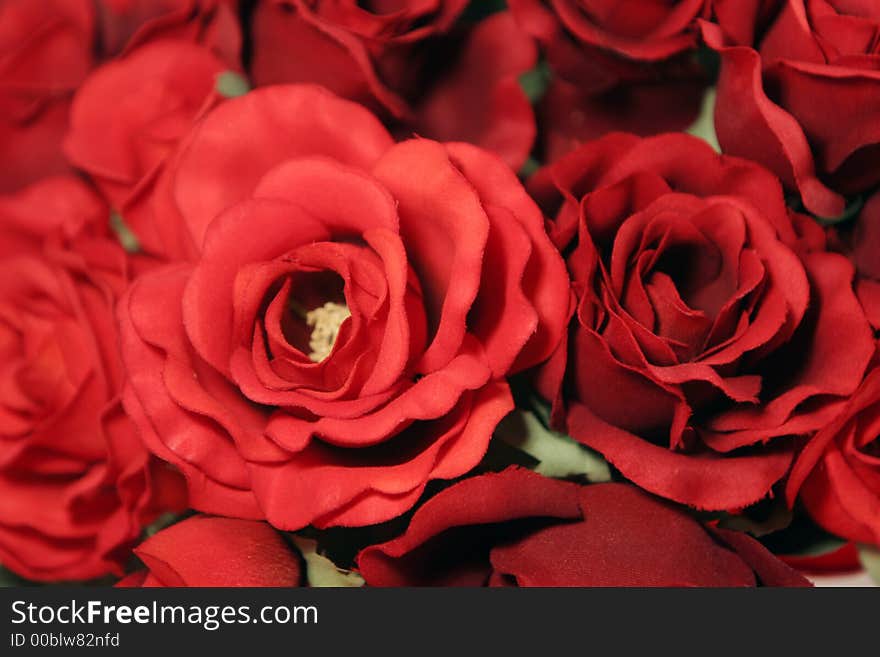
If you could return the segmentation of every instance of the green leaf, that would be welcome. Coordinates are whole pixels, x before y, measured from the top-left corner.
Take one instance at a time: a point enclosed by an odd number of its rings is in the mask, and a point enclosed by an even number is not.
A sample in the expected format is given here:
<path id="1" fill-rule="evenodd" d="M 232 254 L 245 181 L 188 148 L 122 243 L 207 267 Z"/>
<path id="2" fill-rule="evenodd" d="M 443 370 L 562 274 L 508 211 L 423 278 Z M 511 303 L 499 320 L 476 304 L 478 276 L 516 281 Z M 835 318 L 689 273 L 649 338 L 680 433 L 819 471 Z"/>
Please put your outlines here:
<path id="1" fill-rule="evenodd" d="M 217 76 L 215 86 L 217 92 L 227 98 L 233 98 L 247 94 L 250 90 L 250 86 L 247 80 L 241 75 L 232 71 L 225 71 Z"/>
<path id="2" fill-rule="evenodd" d="M 145 537 L 150 537 L 172 525 L 188 516 L 189 514 L 182 515 L 177 513 L 167 512 L 160 515 L 149 525 L 144 530 Z"/>
<path id="3" fill-rule="evenodd" d="M 552 77 L 550 69 L 545 61 L 540 61 L 534 68 L 520 75 L 519 82 L 521 87 L 531 103 L 534 104 L 544 95 Z"/>
<path id="4" fill-rule="evenodd" d="M 535 471 L 548 477 L 563 478 L 582 476 L 594 483 L 611 481 L 610 469 L 606 461 L 598 454 L 584 447 L 568 436 L 550 429 L 531 411 L 518 409 L 506 417 L 496 430 L 496 435 L 499 439 L 531 456 L 538 461 Z"/>
<path id="5" fill-rule="evenodd" d="M 860 560 L 863 566 L 876 584 L 880 587 L 880 551 L 877 547 L 865 545 L 858 545 L 858 551 Z"/>
<path id="6" fill-rule="evenodd" d="M 461 18 L 462 22 L 476 22 L 483 19 L 492 14 L 506 9 L 506 0 L 480 0 L 469 3 Z"/>
<path id="7" fill-rule="evenodd" d="M 539 161 L 534 158 L 530 157 L 526 161 L 523 165 L 518 173 L 519 176 L 524 179 L 529 177 L 539 170 L 541 166 Z"/>
<path id="8" fill-rule="evenodd" d="M 28 586 L 29 582 L 2 566 L 0 566 L 0 588 Z"/>
<path id="9" fill-rule="evenodd" d="M 141 247 L 137 238 L 125 222 L 121 214 L 112 211 L 110 218 L 111 227 L 125 250 L 130 253 L 135 253 L 139 252 Z"/>
<path id="10" fill-rule="evenodd" d="M 715 88 L 708 88 L 703 98 L 700 113 L 697 119 L 685 132 L 704 140 L 717 152 L 721 153 L 721 150 L 714 127 L 714 110 L 716 98 L 716 92 Z"/>
<path id="11" fill-rule="evenodd" d="M 317 549 L 318 545 L 315 540 L 292 534 L 291 539 L 297 547 L 302 555 L 306 565 L 306 575 L 307 581 L 311 587 L 360 587 L 364 585 L 364 580 L 359 574 L 338 568 L 330 559 L 318 553 Z"/>

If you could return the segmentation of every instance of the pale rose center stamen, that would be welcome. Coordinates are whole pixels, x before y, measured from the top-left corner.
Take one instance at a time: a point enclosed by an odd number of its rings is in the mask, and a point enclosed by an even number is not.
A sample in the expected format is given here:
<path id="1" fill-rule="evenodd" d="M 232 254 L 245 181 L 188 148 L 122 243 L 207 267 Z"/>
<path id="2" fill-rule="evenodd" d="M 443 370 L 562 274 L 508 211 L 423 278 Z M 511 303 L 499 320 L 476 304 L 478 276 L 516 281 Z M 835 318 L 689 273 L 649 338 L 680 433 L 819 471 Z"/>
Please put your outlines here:
<path id="1" fill-rule="evenodd" d="M 310 337 L 309 346 L 310 350 L 309 357 L 312 361 L 317 363 L 322 361 L 329 356 L 337 338 L 341 325 L 351 314 L 347 305 L 327 301 L 325 304 L 306 313 L 306 322 L 308 326 L 314 327 Z"/>

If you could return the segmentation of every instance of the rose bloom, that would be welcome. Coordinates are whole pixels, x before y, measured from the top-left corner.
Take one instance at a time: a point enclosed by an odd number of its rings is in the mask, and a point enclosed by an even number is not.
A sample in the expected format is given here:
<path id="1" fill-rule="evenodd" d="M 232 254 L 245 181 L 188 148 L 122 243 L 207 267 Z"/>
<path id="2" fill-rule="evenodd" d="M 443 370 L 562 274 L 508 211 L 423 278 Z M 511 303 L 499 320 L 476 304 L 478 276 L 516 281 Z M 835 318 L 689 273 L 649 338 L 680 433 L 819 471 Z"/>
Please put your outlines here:
<path id="1" fill-rule="evenodd" d="M 160 39 L 172 38 L 193 43 L 204 43 L 231 69 L 240 69 L 240 31 L 233 2 L 226 0 L 5 0 L 0 0 L 0 159 L 4 164 L 0 178 L 0 193 L 12 191 L 44 177 L 69 172 L 70 166 L 59 148 L 67 130 L 72 96 L 95 65 L 126 50 Z M 146 104 L 140 110 L 145 114 L 162 102 L 163 87 L 155 81 L 145 82 L 144 75 L 157 74 L 155 56 L 152 61 L 138 61 L 144 66 L 125 83 L 104 84 L 103 91 L 112 94 L 102 99 L 105 118 L 120 107 L 115 101 L 127 98 L 133 87 L 142 86 L 138 98 Z M 178 71 L 178 78 L 196 79 L 204 66 L 199 57 L 192 55 L 190 65 L 177 67 L 194 71 Z M 105 176 L 128 175 L 139 163 L 129 161 L 127 171 L 102 171 Z M 167 121 L 152 127 L 156 137 L 162 131 L 173 130 L 173 125 Z M 112 140 L 120 150 L 124 149 L 116 132 Z M 98 142 L 108 142 L 108 136 L 103 134 Z M 129 106 L 124 113 L 130 116 L 133 110 Z"/>
<path id="2" fill-rule="evenodd" d="M 790 503 L 798 496 L 815 521 L 829 531 L 852 541 L 880 545 L 880 400 L 880 340 L 878 349 L 867 376 L 838 417 L 820 430 L 805 446 L 793 468 L 786 490 Z M 829 242 L 852 260 L 857 270 L 856 292 L 868 319 L 875 331 L 875 336 L 880 336 L 880 194 L 875 194 L 865 205 L 851 226 L 832 226 L 829 230 Z"/>
<path id="3" fill-rule="evenodd" d="M 584 486 L 547 478 L 526 470 L 514 468 L 498 473 L 469 478 L 437 494 L 416 511 L 405 533 L 392 541 L 363 549 L 357 559 L 360 571 L 369 586 L 691 586 L 810 586 L 805 578 L 780 561 L 754 539 L 745 534 L 704 526 L 682 511 L 628 484 L 609 483 Z"/>
<path id="4" fill-rule="evenodd" d="M 238 20 L 238 0 L 95 0 L 101 39 L 101 51 L 104 57 L 113 57 L 149 42 L 164 39 L 172 39 L 203 44 L 230 67 L 236 69 L 240 67 L 241 47 L 241 31 Z"/>
<path id="5" fill-rule="evenodd" d="M 158 532 L 141 543 L 134 552 L 147 567 L 129 575 L 116 584 L 120 587 L 294 587 L 301 584 L 302 573 L 300 556 L 278 533 L 265 523 L 247 520 L 194 515 Z"/>
<path id="6" fill-rule="evenodd" d="M 82 81 L 93 63 L 94 15 L 91 0 L 1 0 L 0 5 L 0 161 L 4 162 L 0 176 L 0 193 L 10 192 L 43 177 L 63 173 L 70 170 L 58 148 L 66 127 L 68 109 L 73 91 Z"/>
<path id="7" fill-rule="evenodd" d="M 722 61 L 714 125 L 723 151 L 762 163 L 779 176 L 787 188 L 799 192 L 806 208 L 818 215 L 834 218 L 844 211 L 845 196 L 864 192 L 880 182 L 880 174 L 874 164 L 879 154 L 880 126 L 876 118 L 880 109 L 880 73 L 877 64 L 880 48 L 876 35 L 880 27 L 880 6 L 876 2 L 843 0 L 798 0 L 785 2 L 741 3 L 736 0 L 716 0 L 717 26 L 704 24 L 704 36 L 708 44 L 721 53 Z"/>
<path id="8" fill-rule="evenodd" d="M 72 178 L 55 178 L 27 187 L 14 196 L 0 197 L 0 363 L 0 563 L 28 579 L 45 581 L 87 579 L 113 572 L 120 574 L 130 546 L 141 530 L 160 510 L 180 504 L 183 491 L 167 468 L 152 460 L 118 403 L 123 377 L 113 305 L 127 283 L 127 256 L 118 244 L 106 235 L 107 209 L 82 183 Z"/>
<path id="9" fill-rule="evenodd" d="M 152 189 L 168 157 L 191 128 L 195 119 L 223 99 L 216 89 L 217 79 L 228 67 L 205 46 L 181 40 L 160 39 L 131 50 L 125 55 L 100 66 L 87 77 L 75 95 L 70 113 L 69 128 L 63 143 L 63 150 L 72 164 L 89 175 L 115 210 L 120 212 L 146 252 L 161 252 L 161 246 L 153 231 L 153 223 L 148 205 Z"/>
<path id="10" fill-rule="evenodd" d="M 571 295 L 563 261 L 545 233 L 542 215 L 509 168 L 498 158 L 473 146 L 417 139 L 397 144 L 369 111 L 315 86 L 269 86 L 220 104 L 196 126 L 165 169 L 155 195 L 157 234 L 168 236 L 168 247 L 186 245 L 187 260 L 148 273 L 136 280 L 120 307 L 123 349 L 129 381 L 125 402 L 148 447 L 187 475 L 192 507 L 205 512 L 247 518 L 264 518 L 284 530 L 314 525 L 367 525 L 387 520 L 411 508 L 429 480 L 458 477 L 480 462 L 496 424 L 513 406 L 505 375 L 538 364 L 554 350 L 564 330 Z"/>
<path id="11" fill-rule="evenodd" d="M 261 0 L 254 11 L 252 76 L 257 85 L 284 83 L 317 83 L 341 96 L 369 106 L 403 136 L 419 135 L 442 141 L 468 141 L 496 153 L 517 170 L 527 159 L 535 137 L 535 121 L 529 100 L 519 85 L 518 77 L 536 66 L 537 50 L 531 39 L 520 30 L 507 12 L 496 13 L 477 23 L 459 21 L 468 0 L 381 0 L 361 3 L 326 0 Z"/>
<path id="12" fill-rule="evenodd" d="M 650 0 L 509 0 L 510 9 L 519 25 L 540 43 L 553 76 L 539 106 L 539 121 L 544 159 L 552 162 L 584 142 L 618 129 L 645 135 L 684 129 L 697 118 L 707 78 L 694 59 L 697 42 L 697 19 L 709 16 L 709 0 L 681 0 L 673 3 Z"/>
<path id="13" fill-rule="evenodd" d="M 874 351 L 873 333 L 853 290 L 854 266 L 842 255 L 814 249 L 823 236 L 811 220 L 786 209 L 779 181 L 768 171 L 750 162 L 716 154 L 705 142 L 679 133 L 647 139 L 615 133 L 589 144 L 536 174 L 531 189 L 555 217 L 554 237 L 565 251 L 578 302 L 566 343 L 544 368 L 539 384 L 545 396 L 554 400 L 554 420 L 578 440 L 602 453 L 623 475 L 652 493 L 702 509 L 736 510 L 762 499 L 787 472 L 800 436 L 809 435 L 832 420 L 859 385 Z"/>
<path id="14" fill-rule="evenodd" d="M 843 411 L 836 419 L 816 433 L 799 455 L 787 484 L 786 493 L 791 504 L 798 496 L 808 512 L 817 523 L 830 532 L 852 541 L 880 546 L 880 367 L 875 367 L 852 397 Z"/>

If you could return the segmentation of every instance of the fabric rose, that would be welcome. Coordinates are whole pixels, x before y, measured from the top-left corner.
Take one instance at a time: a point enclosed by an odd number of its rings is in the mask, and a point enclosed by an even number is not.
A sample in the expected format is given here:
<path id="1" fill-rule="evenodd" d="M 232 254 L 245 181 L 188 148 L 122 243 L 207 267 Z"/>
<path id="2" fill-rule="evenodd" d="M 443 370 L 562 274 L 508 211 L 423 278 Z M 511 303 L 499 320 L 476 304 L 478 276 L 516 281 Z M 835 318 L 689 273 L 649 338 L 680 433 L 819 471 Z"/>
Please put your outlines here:
<path id="1" fill-rule="evenodd" d="M 831 225 L 828 229 L 829 242 L 832 248 L 846 255 L 855 264 L 857 275 L 856 290 L 869 321 L 880 336 L 880 191 L 868 199 L 854 221 Z"/>
<path id="2" fill-rule="evenodd" d="M 868 374 L 839 416 L 817 433 L 805 446 L 793 468 L 785 491 L 791 504 L 798 497 L 814 520 L 828 531 L 855 542 L 880 545 L 880 422 L 880 339 Z M 865 313 L 875 332 L 875 337 L 880 337 L 880 194 L 875 194 L 865 205 L 851 226 L 832 226 L 829 230 L 831 244 L 851 259 L 857 270 L 856 291 Z"/>
<path id="3" fill-rule="evenodd" d="M 740 2 L 716 0 L 718 25 L 703 24 L 705 41 L 722 55 L 722 66 L 715 113 L 715 128 L 723 151 L 762 163 L 778 175 L 788 189 L 799 192 L 807 210 L 828 218 L 843 214 L 846 196 L 862 193 L 880 182 L 880 174 L 874 163 L 880 154 L 880 127 L 874 117 L 880 109 L 880 73 L 877 66 L 880 48 L 876 35 L 880 27 L 880 4 L 866 1 L 830 0 L 789 0 L 779 3 L 774 15 L 772 3 L 764 3 L 763 22 L 768 23 L 765 29 L 750 28 L 742 22 L 752 14 L 740 12 Z M 755 41 L 741 42 L 751 34 Z"/>
<path id="4" fill-rule="evenodd" d="M 0 193 L 12 192 L 41 178 L 67 172 L 69 168 L 62 155 L 60 145 L 66 126 L 68 110 L 72 93 L 84 78 L 93 63 L 94 15 L 91 0 L 4 0 L 0 5 L 0 160 L 3 164 L 0 174 Z"/>
<path id="5" fill-rule="evenodd" d="M 122 587 L 295 587 L 301 584 L 302 572 L 299 554 L 290 547 L 278 533 L 265 523 L 247 520 L 204 516 L 193 516 L 164 529 L 140 543 L 134 552 L 147 567 L 127 576 L 116 585 Z"/>
<path id="6" fill-rule="evenodd" d="M 0 200 L 0 416 L 0 563 L 28 579 L 45 581 L 85 579 L 120 571 L 129 547 L 145 523 L 165 507 L 179 505 L 183 491 L 166 467 L 151 459 L 119 405 L 122 376 L 113 304 L 126 285 L 126 255 L 118 244 L 100 233 L 106 230 L 107 210 L 87 188 L 73 178 L 51 179 Z"/>
<path id="7" fill-rule="evenodd" d="M 785 492 L 790 503 L 799 498 L 813 519 L 828 531 L 852 541 L 880 546 L 880 367 L 875 367 L 852 397 L 843 411 L 836 419 L 816 433 L 800 454 L 794 466 Z"/>
<path id="8" fill-rule="evenodd" d="M 418 139 L 397 144 L 369 111 L 316 86 L 267 86 L 219 105 L 197 125 L 163 173 L 155 196 L 159 233 L 190 247 L 192 260 L 149 272 L 136 280 L 120 307 L 123 348 L 129 382 L 125 402 L 150 450 L 179 467 L 188 479 L 191 506 L 207 513 L 262 519 L 288 531 L 308 525 L 367 525 L 393 518 L 415 505 L 428 480 L 454 478 L 473 468 L 482 458 L 495 425 L 513 407 L 505 375 L 536 364 L 551 354 L 565 329 L 570 292 L 563 262 L 545 232 L 541 212 L 500 159 L 471 145 Z"/>
<path id="9" fill-rule="evenodd" d="M 238 0 L 95 0 L 101 36 L 100 50 L 104 57 L 115 57 L 151 41 L 167 39 L 181 40 L 204 45 L 231 68 L 238 69 L 241 64 L 241 44 L 242 38 L 238 20 Z"/>
<path id="10" fill-rule="evenodd" d="M 147 252 L 154 252 L 160 249 L 147 203 L 151 196 L 152 188 L 167 158 L 198 117 L 223 98 L 215 89 L 217 78 L 228 67 L 204 46 L 180 40 L 158 40 L 131 51 L 125 56 L 110 61 L 90 74 L 76 93 L 70 113 L 70 126 L 63 144 L 64 151 L 72 164 L 89 174 L 116 211 L 120 212 Z"/>
<path id="11" fill-rule="evenodd" d="M 648 135 L 685 128 L 697 118 L 707 76 L 693 59 L 697 43 L 697 19 L 709 16 L 709 2 L 705 0 L 681 0 L 673 3 L 649 0 L 509 0 L 510 9 L 519 25 L 540 42 L 553 76 L 538 108 L 544 159 L 552 162 L 584 142 L 618 129 Z"/>
<path id="12" fill-rule="evenodd" d="M 779 181 L 768 171 L 748 161 L 718 155 L 703 141 L 680 133 L 643 139 L 630 135 L 614 134 L 587 145 L 534 176 L 532 191 L 555 216 L 554 237 L 564 250 L 578 301 L 567 342 L 543 369 L 539 387 L 554 403 L 554 419 L 577 440 L 601 452 L 623 475 L 652 493 L 702 509 L 734 511 L 760 500 L 786 475 L 799 440 L 830 422 L 859 385 L 874 351 L 872 331 L 853 290 L 854 267 L 840 254 L 808 249 L 796 222 L 811 221 L 786 209 Z"/>
<path id="13" fill-rule="evenodd" d="M 535 67 L 537 56 L 535 45 L 506 12 L 494 14 L 478 23 L 459 21 L 468 0 L 383 0 L 359 3 L 328 0 L 261 0 L 253 17 L 253 49 L 252 74 L 256 85 L 283 83 L 315 83 L 325 86 L 341 96 L 368 105 L 405 137 L 417 134 L 442 141 L 467 141 L 495 152 L 516 170 L 525 162 L 535 138 L 535 121 L 529 101 L 518 82 L 519 76 Z"/>
<path id="14" fill-rule="evenodd" d="M 758 542 L 745 534 L 704 526 L 680 510 L 654 498 L 630 484 L 611 483 L 586 486 L 550 479 L 522 469 L 509 469 L 501 473 L 483 475 L 467 479 L 439 493 L 417 510 L 404 534 L 390 542 L 365 548 L 358 556 L 358 566 L 368 585 L 375 586 L 736 586 L 810 586 L 805 578 L 778 560 Z"/>

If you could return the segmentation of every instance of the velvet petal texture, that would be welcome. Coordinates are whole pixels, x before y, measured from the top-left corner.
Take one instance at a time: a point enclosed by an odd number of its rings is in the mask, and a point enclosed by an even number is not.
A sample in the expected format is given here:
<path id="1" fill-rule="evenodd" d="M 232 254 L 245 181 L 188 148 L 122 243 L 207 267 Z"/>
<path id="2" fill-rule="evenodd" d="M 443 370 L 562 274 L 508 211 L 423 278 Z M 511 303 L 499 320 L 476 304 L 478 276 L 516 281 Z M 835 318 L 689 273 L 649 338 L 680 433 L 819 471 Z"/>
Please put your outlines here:
<path id="1" fill-rule="evenodd" d="M 530 183 L 533 193 L 555 219 L 554 238 L 567 257 L 578 301 L 565 349 L 551 359 L 539 381 L 542 392 L 554 400 L 554 420 L 578 440 L 598 450 L 627 477 L 650 492 L 700 509 L 734 510 L 761 500 L 785 477 L 800 440 L 832 421 L 861 380 L 876 348 L 864 306 L 856 294 L 853 265 L 841 255 L 824 251 L 824 240 L 810 238 L 784 203 L 780 183 L 769 171 L 746 161 L 715 154 L 704 142 L 679 134 L 643 139 L 617 133 L 587 145 L 536 174 Z"/>
<path id="2" fill-rule="evenodd" d="M 117 587 L 288 587 L 300 585 L 302 578 L 300 556 L 278 533 L 265 523 L 252 521 L 206 516 L 193 516 L 164 529 L 142 542 L 134 551 L 145 565 L 147 569 L 134 572 L 119 582 Z"/>
<path id="3" fill-rule="evenodd" d="M 161 245 L 148 204 L 154 184 L 166 160 L 182 137 L 188 133 L 197 117 L 221 99 L 215 88 L 217 76 L 227 67 L 204 46 L 181 40 L 159 40 L 135 49 L 124 57 L 112 60 L 90 74 L 75 95 L 70 115 L 70 125 L 62 147 L 74 165 L 88 174 L 138 237 L 142 248 L 151 253 L 161 253 Z"/>
<path id="4" fill-rule="evenodd" d="M 237 0 L 96 0 L 97 18 L 100 28 L 100 51 L 105 58 L 113 58 L 152 41 L 167 39 L 173 39 L 202 44 L 208 48 L 230 68 L 237 70 L 241 67 L 242 34 L 237 13 Z"/>
<path id="5" fill-rule="evenodd" d="M 0 158 L 4 162 L 0 179 L 0 193 L 8 193 L 44 177 L 65 173 L 71 170 L 61 152 L 60 143 L 65 131 L 71 96 L 93 64 L 92 44 L 95 37 L 94 9 L 90 0 L 49 0 L 35 3 L 28 0 L 12 0 L 0 6 Z"/>
<path id="6" fill-rule="evenodd" d="M 551 76 L 546 90 L 537 108 L 541 159 L 546 162 L 555 161 L 581 144 L 614 131 L 627 131 L 646 136 L 684 129 L 696 119 L 707 82 L 706 74 L 694 59 L 698 37 L 697 19 L 708 17 L 711 3 L 704 0 L 692 0 L 670 3 L 647 0 L 592 0 L 588 2 L 573 0 L 510 0 L 510 11 L 519 26 L 539 43 Z"/>
<path id="7" fill-rule="evenodd" d="M 129 382 L 124 401 L 151 452 L 179 467 L 187 479 L 192 506 L 207 513 L 265 519 L 277 527 L 370 525 L 398 516 L 414 505 L 430 480 L 457 478 L 480 463 L 494 429 L 513 404 L 505 375 L 536 365 L 553 353 L 565 329 L 571 297 L 563 261 L 544 230 L 542 214 L 500 158 L 469 144 L 415 139 L 395 144 L 376 118 L 363 108 L 312 85 L 266 87 L 223 103 L 207 113 L 165 166 L 155 198 L 161 234 L 186 236 L 189 261 L 169 265 L 137 279 L 119 306 L 123 351 Z M 320 354 L 313 349 L 317 330 L 333 330 L 333 339 Z"/>
<path id="8" fill-rule="evenodd" d="M 89 189 L 75 179 L 56 178 L 29 187 L 13 197 L 0 200 L 0 219 L 4 248 L 0 255 L 0 516 L 0 562 L 28 579 L 47 581 L 88 579 L 120 571 L 128 550 L 144 526 L 160 512 L 182 506 L 183 490 L 174 473 L 151 457 L 119 403 L 123 380 L 113 306 L 127 283 L 127 258 L 120 245 L 105 236 L 108 211 Z"/>
<path id="9" fill-rule="evenodd" d="M 808 581 L 774 557 L 752 537 L 709 529 L 678 509 L 656 499 L 630 485 L 613 483 L 585 486 L 549 479 L 525 470 L 516 468 L 467 479 L 441 492 L 418 509 L 403 536 L 365 549 L 357 557 L 360 571 L 370 586 L 456 585 L 463 586 L 735 586 L 808 586 Z"/>
<path id="10" fill-rule="evenodd" d="M 786 493 L 790 502 L 799 497 L 812 517 L 830 532 L 856 542 L 880 545 L 880 458 L 877 451 L 880 428 L 880 370 L 875 369 L 867 377 L 838 417 L 813 436 L 798 457 L 787 484 Z"/>
<path id="11" fill-rule="evenodd" d="M 468 3 L 458 0 L 400 2 L 385 12 L 381 6 L 347 3 L 311 3 L 300 0 L 265 0 L 257 4 L 254 17 L 254 57 L 251 71 L 258 86 L 282 83 L 314 83 L 323 85 L 341 96 L 368 105 L 396 132 L 406 137 L 416 134 L 441 141 L 467 141 L 500 155 L 513 169 L 519 169 L 528 157 L 535 137 L 535 119 L 529 102 L 517 79 L 537 64 L 537 50 L 531 38 L 519 28 L 508 12 L 498 12 L 476 23 L 457 21 Z"/>
<path id="12" fill-rule="evenodd" d="M 877 155 L 880 138 L 875 119 L 880 78 L 877 69 L 878 48 L 876 36 L 880 15 L 870 6 L 838 0 L 799 0 L 774 4 L 750 2 L 745 11 L 737 2 L 718 3 L 716 24 L 703 23 L 703 35 L 708 45 L 721 54 L 722 64 L 715 115 L 717 136 L 724 151 L 760 162 L 775 172 L 788 188 L 799 193 L 807 210 L 824 217 L 835 217 L 843 213 L 846 196 L 865 192 L 875 186 L 879 178 L 872 164 Z"/>

